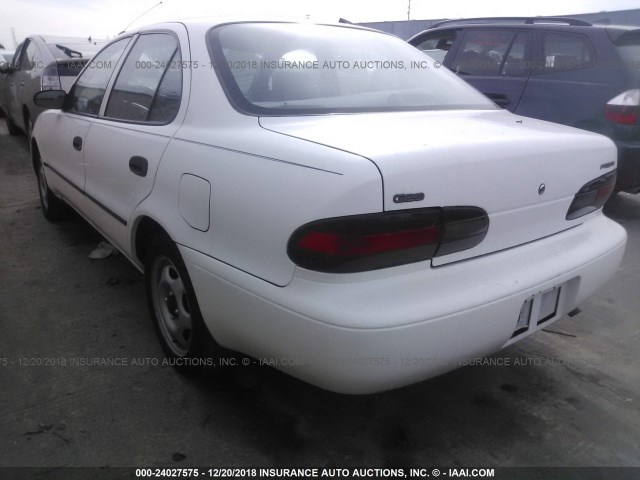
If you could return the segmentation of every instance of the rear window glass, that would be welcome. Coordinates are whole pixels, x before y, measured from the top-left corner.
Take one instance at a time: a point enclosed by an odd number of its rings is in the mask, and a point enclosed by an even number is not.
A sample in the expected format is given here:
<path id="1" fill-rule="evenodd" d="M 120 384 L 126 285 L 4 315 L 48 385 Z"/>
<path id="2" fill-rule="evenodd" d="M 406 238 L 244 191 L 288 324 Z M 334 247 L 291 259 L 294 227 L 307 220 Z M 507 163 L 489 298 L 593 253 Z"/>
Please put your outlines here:
<path id="1" fill-rule="evenodd" d="M 451 32 L 444 32 L 430 35 L 422 40 L 418 43 L 412 42 L 414 46 L 435 60 L 442 62 L 444 62 L 445 58 L 455 42 L 457 35 L 457 31 Z"/>
<path id="2" fill-rule="evenodd" d="M 629 45 L 618 47 L 618 50 L 625 66 L 633 72 L 635 77 L 640 78 L 640 44 L 638 45 Z"/>
<path id="3" fill-rule="evenodd" d="M 212 60 L 224 89 L 232 104 L 241 111 L 252 114 L 281 115 L 448 109 L 492 109 L 497 108 L 481 94 L 451 73 L 402 40 L 385 34 L 346 27 L 276 23 L 243 23 L 221 26 L 211 30 L 208 39 Z"/>
<path id="4" fill-rule="evenodd" d="M 469 31 L 465 36 L 462 44 L 452 66 L 452 70 L 460 74 L 467 75 L 497 75 L 505 59 L 508 50 L 516 33 L 509 31 L 482 31 Z"/>
<path id="5" fill-rule="evenodd" d="M 588 40 L 581 36 L 567 34 L 551 33 L 545 33 L 543 36 L 543 51 L 545 63 L 545 72 L 552 72 L 582 69 L 593 65 L 595 60 L 593 50 Z"/>
<path id="6" fill-rule="evenodd" d="M 625 67 L 632 71 L 636 78 L 640 78 L 640 31 L 633 31 L 631 32 L 627 32 L 617 39 L 616 45 Z"/>
<path id="7" fill-rule="evenodd" d="M 54 58 L 59 59 L 82 58 L 91 58 L 98 52 L 103 45 L 96 45 L 88 42 L 86 43 L 73 43 L 66 42 L 62 43 L 51 43 L 46 45 Z"/>
<path id="8" fill-rule="evenodd" d="M 82 70 L 88 61 L 87 59 L 83 61 L 79 60 L 77 61 L 67 62 L 63 63 L 59 63 L 57 67 L 58 75 L 64 77 L 76 77 Z"/>

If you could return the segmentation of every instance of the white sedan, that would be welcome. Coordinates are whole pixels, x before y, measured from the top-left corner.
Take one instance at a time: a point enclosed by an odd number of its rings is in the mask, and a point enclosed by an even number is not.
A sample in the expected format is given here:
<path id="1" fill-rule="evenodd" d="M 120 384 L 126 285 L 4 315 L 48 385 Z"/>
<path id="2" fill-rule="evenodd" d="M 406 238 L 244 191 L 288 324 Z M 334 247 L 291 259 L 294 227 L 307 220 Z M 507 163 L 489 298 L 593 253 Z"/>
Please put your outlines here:
<path id="1" fill-rule="evenodd" d="M 119 36 L 91 60 L 69 93 L 49 91 L 36 94 L 38 105 L 51 107 L 36 120 L 31 151 L 45 217 L 59 221 L 68 203 L 118 248 L 144 274 L 151 316 L 165 353 L 179 367 L 196 367 L 224 355 L 226 349 L 242 352 L 320 387 L 347 394 L 383 391 L 426 379 L 508 346 L 557 320 L 605 283 L 620 265 L 626 242 L 626 231 L 601 213 L 615 183 L 616 149 L 604 136 L 509 114 L 417 50 L 392 36 L 352 26 L 256 22 L 217 23 L 201 20 L 153 25 Z"/>

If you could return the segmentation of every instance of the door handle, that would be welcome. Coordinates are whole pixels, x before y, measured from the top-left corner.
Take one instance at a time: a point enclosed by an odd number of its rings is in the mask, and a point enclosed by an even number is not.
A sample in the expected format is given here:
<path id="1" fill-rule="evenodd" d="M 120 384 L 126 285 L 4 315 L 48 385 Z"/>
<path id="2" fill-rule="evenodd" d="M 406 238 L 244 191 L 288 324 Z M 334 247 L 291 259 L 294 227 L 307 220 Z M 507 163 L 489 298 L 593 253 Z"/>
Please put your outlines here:
<path id="1" fill-rule="evenodd" d="M 146 158 L 139 156 L 132 156 L 129 161 L 129 168 L 132 173 L 141 177 L 146 177 L 148 170 L 148 162 Z"/>
<path id="2" fill-rule="evenodd" d="M 73 142 L 72 142 L 74 150 L 80 151 L 82 150 L 82 146 L 83 142 L 82 143 L 82 138 L 78 136 L 77 136 L 73 138 Z"/>

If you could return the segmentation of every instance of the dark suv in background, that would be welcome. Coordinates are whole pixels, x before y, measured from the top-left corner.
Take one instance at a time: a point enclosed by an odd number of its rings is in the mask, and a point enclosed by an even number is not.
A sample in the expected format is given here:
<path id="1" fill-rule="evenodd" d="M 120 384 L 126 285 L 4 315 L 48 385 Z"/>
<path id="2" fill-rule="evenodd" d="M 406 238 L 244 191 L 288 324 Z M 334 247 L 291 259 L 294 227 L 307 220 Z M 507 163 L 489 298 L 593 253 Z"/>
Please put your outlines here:
<path id="1" fill-rule="evenodd" d="M 596 26 L 580 20 L 565 18 L 529 18 L 512 17 L 441 21 L 407 41 L 441 63 L 489 97 L 498 105 L 516 114 L 563 124 L 603 134 L 614 140 L 618 148 L 618 171 L 617 190 L 632 193 L 640 193 L 640 27 Z"/>
<path id="2" fill-rule="evenodd" d="M 44 110 L 33 103 L 33 96 L 41 90 L 63 90 L 68 91 L 78 74 L 100 46 L 88 39 L 62 38 L 34 35 L 25 39 L 17 48 L 10 63 L 3 62 L 0 66 L 0 109 L 4 112 L 9 134 L 16 135 L 23 131 L 29 136 L 33 125 L 38 115 Z"/>

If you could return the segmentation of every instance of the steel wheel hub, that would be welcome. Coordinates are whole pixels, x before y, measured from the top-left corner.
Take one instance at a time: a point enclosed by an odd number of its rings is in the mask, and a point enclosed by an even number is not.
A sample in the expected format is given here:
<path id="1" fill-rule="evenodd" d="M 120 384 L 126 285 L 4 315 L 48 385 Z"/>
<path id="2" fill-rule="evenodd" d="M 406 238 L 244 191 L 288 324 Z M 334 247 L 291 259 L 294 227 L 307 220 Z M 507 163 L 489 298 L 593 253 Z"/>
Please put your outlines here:
<path id="1" fill-rule="evenodd" d="M 168 346 L 176 356 L 181 357 L 186 355 L 191 344 L 192 322 L 190 309 L 183 281 L 176 267 L 168 257 L 160 256 L 155 260 L 152 270 L 152 292 L 155 311 L 161 332 Z"/>

